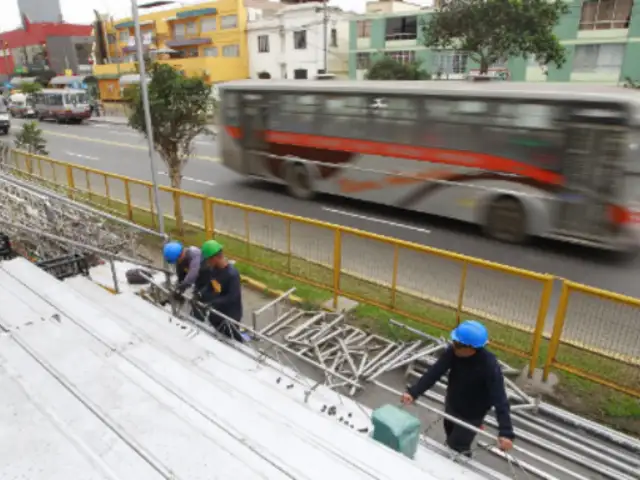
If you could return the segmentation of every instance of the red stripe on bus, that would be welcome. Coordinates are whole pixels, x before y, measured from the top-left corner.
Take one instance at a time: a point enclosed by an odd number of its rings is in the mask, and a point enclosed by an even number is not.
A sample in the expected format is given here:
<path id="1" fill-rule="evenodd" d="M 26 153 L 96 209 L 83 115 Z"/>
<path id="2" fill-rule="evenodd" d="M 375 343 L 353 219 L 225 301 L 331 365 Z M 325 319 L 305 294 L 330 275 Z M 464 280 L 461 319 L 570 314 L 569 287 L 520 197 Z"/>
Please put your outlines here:
<path id="1" fill-rule="evenodd" d="M 241 137 L 241 129 L 238 127 L 229 126 L 225 126 L 225 129 L 228 135 L 235 139 L 240 139 Z"/>
<path id="2" fill-rule="evenodd" d="M 336 150 L 367 155 L 376 155 L 401 158 L 436 163 L 475 168 L 524 176 L 549 184 L 562 184 L 562 176 L 555 173 L 506 158 L 487 154 L 425 147 L 416 147 L 408 145 L 305 134 L 287 132 L 265 131 L 265 141 L 270 143 L 301 146 L 329 150 Z M 242 131 L 239 127 L 225 126 L 227 133 L 235 139 L 240 139 Z"/>

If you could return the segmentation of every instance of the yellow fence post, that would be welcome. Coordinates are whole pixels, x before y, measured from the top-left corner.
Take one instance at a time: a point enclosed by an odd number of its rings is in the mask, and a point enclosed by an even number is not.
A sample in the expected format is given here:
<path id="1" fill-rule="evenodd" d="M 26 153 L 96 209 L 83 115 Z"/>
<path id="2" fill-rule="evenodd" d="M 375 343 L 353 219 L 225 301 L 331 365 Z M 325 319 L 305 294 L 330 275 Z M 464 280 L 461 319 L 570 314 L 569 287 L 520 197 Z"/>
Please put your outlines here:
<path id="1" fill-rule="evenodd" d="M 291 266 L 292 250 L 291 227 L 291 219 L 287 217 L 286 226 L 287 251 L 287 272 L 291 274 Z"/>
<path id="2" fill-rule="evenodd" d="M 73 199 L 74 196 L 75 184 L 73 172 L 73 168 L 71 165 L 67 165 L 65 169 L 66 170 L 67 184 L 68 188 L 67 193 L 68 197 Z"/>
<path id="3" fill-rule="evenodd" d="M 336 228 L 334 238 L 333 261 L 333 305 L 334 311 L 338 306 L 338 299 L 340 291 L 341 263 L 341 230 L 338 228 Z"/>
<path id="4" fill-rule="evenodd" d="M 88 194 L 90 200 L 92 199 L 93 195 L 92 196 L 92 191 L 90 179 L 90 175 L 88 170 L 85 170 L 85 181 Z"/>
<path id="5" fill-rule="evenodd" d="M 40 178 L 44 178 L 42 163 L 42 159 L 38 157 L 37 159 L 38 173 L 40 177 Z"/>
<path id="6" fill-rule="evenodd" d="M 247 247 L 247 257 L 251 259 L 251 241 L 250 230 L 249 211 L 245 209 L 244 213 L 245 233 L 245 240 Z"/>
<path id="7" fill-rule="evenodd" d="M 110 191 L 109 180 L 108 182 L 109 178 L 106 174 L 103 175 L 104 181 L 105 191 L 105 195 L 107 199 L 107 204 L 110 208 L 111 204 Z"/>
<path id="8" fill-rule="evenodd" d="M 560 340 L 563 330 L 566 313 L 570 292 L 567 282 L 563 280 L 561 293 L 554 321 L 553 329 L 543 373 L 543 381 L 546 381 L 550 372 L 550 368 L 555 360 Z"/>
<path id="9" fill-rule="evenodd" d="M 391 289 L 391 307 L 395 309 L 397 298 L 397 277 L 398 273 L 399 253 L 399 245 L 394 245 L 394 251 L 392 272 Z"/>
<path id="10" fill-rule="evenodd" d="M 131 221 L 133 218 L 133 211 L 132 206 L 130 189 L 129 180 L 125 179 L 124 181 L 125 193 L 125 197 L 127 212 L 127 218 Z"/>
<path id="11" fill-rule="evenodd" d="M 32 158 L 30 154 L 26 154 L 28 155 L 25 155 L 25 164 L 27 172 L 29 175 L 33 175 L 33 169 L 32 162 Z"/>
<path id="12" fill-rule="evenodd" d="M 215 199 L 214 199 L 210 197 L 207 199 L 209 200 L 210 208 L 209 213 L 210 211 L 210 222 L 212 234 L 212 236 L 215 236 L 216 229 L 215 216 Z"/>
<path id="13" fill-rule="evenodd" d="M 212 221 L 211 214 L 212 210 L 212 206 L 211 199 L 207 197 L 203 199 L 203 213 L 205 233 L 207 240 L 213 238 L 213 230 L 211 225 Z"/>
<path id="14" fill-rule="evenodd" d="M 153 195 L 153 191 L 151 187 L 147 187 L 148 191 L 148 199 L 150 208 L 149 210 L 151 213 L 151 221 L 152 227 L 154 230 L 159 227 L 158 226 L 157 224 L 155 208 Z"/>
<path id="15" fill-rule="evenodd" d="M 544 284 L 537 316 L 536 324 L 533 335 L 533 339 L 530 357 L 528 374 L 529 378 L 532 378 L 538 362 L 540 349 L 541 344 L 551 296 L 552 295 L 554 278 L 550 277 Z"/>
<path id="16" fill-rule="evenodd" d="M 468 265 L 466 261 L 463 262 L 463 266 L 461 274 L 461 279 L 460 281 L 458 298 L 456 312 L 456 325 L 460 325 L 462 310 L 463 309 L 464 295 L 466 286 L 466 282 Z"/>

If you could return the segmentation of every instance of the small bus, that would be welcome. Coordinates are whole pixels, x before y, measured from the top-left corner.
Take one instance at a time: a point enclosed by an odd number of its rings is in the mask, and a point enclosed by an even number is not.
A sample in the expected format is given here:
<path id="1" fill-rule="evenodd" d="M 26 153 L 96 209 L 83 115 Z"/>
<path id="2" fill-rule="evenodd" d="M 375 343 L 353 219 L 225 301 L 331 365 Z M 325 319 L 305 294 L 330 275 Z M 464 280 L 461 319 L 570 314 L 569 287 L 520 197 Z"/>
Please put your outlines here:
<path id="1" fill-rule="evenodd" d="M 52 119 L 60 123 L 80 123 L 91 116 L 91 108 L 87 94 L 84 90 L 78 89 L 45 89 L 33 95 L 34 99 L 36 115 L 39 120 Z"/>
<path id="2" fill-rule="evenodd" d="M 225 166 L 242 174 L 284 184 L 293 197 L 308 199 L 320 192 L 478 224 L 490 236 L 505 242 L 520 243 L 531 237 L 546 237 L 600 248 L 627 251 L 636 251 L 640 221 L 640 97 L 636 91 L 614 87 L 545 83 L 427 81 L 398 82 L 372 81 L 246 81 L 220 84 L 222 126 L 219 136 L 221 160 Z"/>

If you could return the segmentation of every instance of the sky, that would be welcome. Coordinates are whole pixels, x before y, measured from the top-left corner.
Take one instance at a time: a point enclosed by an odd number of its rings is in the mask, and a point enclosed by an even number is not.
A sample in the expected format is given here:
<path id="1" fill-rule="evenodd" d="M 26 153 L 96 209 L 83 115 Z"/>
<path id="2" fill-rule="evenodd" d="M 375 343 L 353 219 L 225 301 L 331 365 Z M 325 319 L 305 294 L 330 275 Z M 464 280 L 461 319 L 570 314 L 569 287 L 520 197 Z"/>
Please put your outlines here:
<path id="1" fill-rule="evenodd" d="M 97 10 L 102 13 L 107 12 L 115 18 L 125 18 L 131 16 L 131 0 L 60 0 L 64 19 L 68 23 L 88 24 L 94 20 L 93 9 Z M 0 0 L 2 4 L 0 18 L 0 31 L 10 30 L 21 27 L 21 23 L 17 4 L 17 0 Z M 366 0 L 330 0 L 330 4 L 338 6 L 347 11 L 364 12 Z M 186 5 L 203 3 L 196 0 L 184 0 L 178 3 Z M 423 4 L 428 3 L 428 0 L 412 0 L 412 3 Z M 138 0 L 138 4 L 143 4 L 146 0 Z M 45 2 L 49 0 L 39 0 Z"/>

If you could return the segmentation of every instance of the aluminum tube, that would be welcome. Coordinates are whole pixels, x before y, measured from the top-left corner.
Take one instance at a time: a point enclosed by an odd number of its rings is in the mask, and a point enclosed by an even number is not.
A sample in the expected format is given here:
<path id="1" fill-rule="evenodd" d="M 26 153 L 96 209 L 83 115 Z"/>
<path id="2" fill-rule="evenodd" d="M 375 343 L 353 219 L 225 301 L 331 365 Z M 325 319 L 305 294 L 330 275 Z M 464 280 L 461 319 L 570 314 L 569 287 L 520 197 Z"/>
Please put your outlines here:
<path id="1" fill-rule="evenodd" d="M 372 374 L 368 376 L 367 381 L 374 381 L 378 377 L 388 371 L 388 365 L 394 362 L 398 361 L 398 359 L 402 358 L 418 348 L 421 345 L 422 341 L 418 341 L 406 348 L 404 351 L 400 351 L 393 359 L 393 360 L 388 363 L 383 364 L 379 369 Z"/>
<path id="2" fill-rule="evenodd" d="M 81 251 L 85 251 L 93 253 L 101 257 L 135 264 L 145 269 L 166 273 L 172 273 L 167 270 L 121 255 L 112 253 L 93 247 L 85 245 L 75 241 L 33 229 L 9 222 L 0 219 L 0 223 L 19 230 L 35 234 L 65 244 L 76 247 Z"/>
<path id="3" fill-rule="evenodd" d="M 522 468 L 528 472 L 526 473 L 531 473 L 544 480 L 557 480 L 557 478 L 533 466 L 526 463 L 519 462 Z M 507 454 L 496 447 L 484 442 L 478 442 L 479 446 L 507 461 Z M 562 466 L 557 464 L 553 464 L 553 468 L 576 480 L 590 480 L 588 478 L 571 471 Z M 532 454 L 531 456 L 535 459 L 536 455 Z M 543 457 L 537 457 L 542 460 L 543 460 Z"/>
<path id="4" fill-rule="evenodd" d="M 325 335 L 333 328 L 344 321 L 344 315 L 340 315 L 336 317 L 336 318 L 325 325 L 316 333 L 309 338 L 309 343 L 313 343 L 321 337 Z"/>
<path id="5" fill-rule="evenodd" d="M 323 320 L 325 316 L 325 312 L 319 312 L 300 325 L 290 332 L 284 337 L 287 341 L 294 338 L 298 337 L 301 333 L 309 333 L 304 331 L 312 325 L 316 323 L 321 320 Z"/>
<path id="6" fill-rule="evenodd" d="M 387 367 L 386 371 L 388 371 L 399 368 L 407 364 L 415 361 L 426 355 L 430 355 L 436 352 L 441 349 L 446 347 L 446 344 L 441 344 L 434 347 L 427 348 L 421 351 L 409 358 L 399 361 L 395 361 L 392 365 Z"/>
<path id="7" fill-rule="evenodd" d="M 304 315 L 304 311 L 289 310 L 286 314 L 284 314 L 273 322 L 268 325 L 261 330 L 260 329 L 261 334 L 272 336 L 276 334 L 281 330 L 297 320 Z"/>
<path id="8" fill-rule="evenodd" d="M 570 437 L 562 439 L 562 438 L 559 434 L 556 438 L 567 445 L 575 451 L 580 451 L 591 459 L 596 459 L 604 464 L 617 469 L 621 472 L 627 473 L 633 475 L 639 473 L 637 468 L 622 461 L 617 460 L 603 453 L 582 444 L 581 439 L 571 439 Z M 543 435 L 547 435 L 547 428 L 544 426 L 539 426 L 522 418 L 516 417 L 518 422 L 522 425 L 526 427 L 528 431 L 533 431 Z"/>
<path id="9" fill-rule="evenodd" d="M 611 457 L 616 457 L 618 460 L 627 461 L 635 465 L 640 472 L 640 458 L 630 457 L 627 452 L 618 451 L 581 434 L 572 431 L 550 422 L 547 419 L 532 415 L 529 413 L 521 411 L 517 411 L 514 420 L 519 421 L 524 418 L 530 422 L 535 424 L 540 428 L 546 429 L 546 436 L 551 434 L 556 438 L 570 438 L 577 442 L 580 442 L 594 449 L 599 450 L 604 454 Z"/>
<path id="10" fill-rule="evenodd" d="M 114 289 L 116 293 L 120 293 L 119 284 L 116 271 L 115 266 L 113 259 L 110 259 L 109 261 L 112 278 L 112 280 L 114 284 Z"/>
<path id="11" fill-rule="evenodd" d="M 5 175 L 0 172 L 0 181 L 17 185 L 23 188 L 37 193 L 46 197 L 48 197 L 65 204 L 72 205 L 74 209 L 80 210 L 109 220 L 131 228 L 146 234 L 166 239 L 166 236 L 158 233 L 157 231 L 146 228 L 122 218 L 110 214 L 101 210 L 96 209 L 92 207 L 72 200 L 66 197 L 40 187 L 20 180 L 14 177 Z"/>
<path id="12" fill-rule="evenodd" d="M 293 287 L 281 295 L 264 305 L 260 308 L 254 311 L 255 314 L 258 315 L 262 314 L 263 312 L 272 307 L 284 299 L 287 298 L 296 291 L 296 287 Z"/>
<path id="13" fill-rule="evenodd" d="M 539 411 L 556 418 L 575 427 L 583 429 L 593 434 L 620 446 L 631 450 L 640 454 L 640 441 L 629 436 L 613 430 L 586 419 L 567 411 L 546 403 L 539 404 Z"/>

